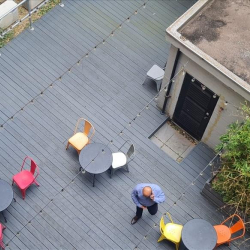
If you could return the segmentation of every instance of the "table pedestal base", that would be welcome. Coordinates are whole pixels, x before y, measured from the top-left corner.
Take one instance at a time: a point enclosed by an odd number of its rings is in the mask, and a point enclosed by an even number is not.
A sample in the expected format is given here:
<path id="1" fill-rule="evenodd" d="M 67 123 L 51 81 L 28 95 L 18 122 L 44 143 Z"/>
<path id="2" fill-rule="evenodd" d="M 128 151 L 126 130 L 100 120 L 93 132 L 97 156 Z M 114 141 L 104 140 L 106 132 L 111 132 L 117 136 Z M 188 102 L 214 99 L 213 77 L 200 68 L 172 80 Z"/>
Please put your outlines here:
<path id="1" fill-rule="evenodd" d="M 4 214 L 4 211 L 1 212 L 3 217 L 5 221 L 6 224 L 7 222 L 7 220 Z"/>

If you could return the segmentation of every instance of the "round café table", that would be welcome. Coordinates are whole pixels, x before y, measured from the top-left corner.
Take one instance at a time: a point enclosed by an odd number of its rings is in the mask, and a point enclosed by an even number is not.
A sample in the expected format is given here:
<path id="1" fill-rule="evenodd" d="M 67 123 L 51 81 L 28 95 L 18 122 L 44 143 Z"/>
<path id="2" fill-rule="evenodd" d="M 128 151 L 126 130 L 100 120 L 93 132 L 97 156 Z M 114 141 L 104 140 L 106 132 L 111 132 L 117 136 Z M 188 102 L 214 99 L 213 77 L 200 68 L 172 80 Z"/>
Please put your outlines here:
<path id="1" fill-rule="evenodd" d="M 100 143 L 92 143 L 87 145 L 81 150 L 81 151 L 79 155 L 79 162 L 81 166 L 79 170 L 79 171 L 84 170 L 89 173 L 93 174 L 93 186 L 94 188 L 95 180 L 95 175 L 98 174 L 102 173 L 108 170 L 112 164 L 113 159 L 111 150 L 104 144 Z"/>
<path id="2" fill-rule="evenodd" d="M 9 207 L 11 203 L 14 198 L 14 193 L 12 187 L 9 183 L 5 181 L 0 179 L 0 214 L 1 212 L 5 220 L 6 223 L 8 221 L 4 215 L 4 210 L 8 208 Z"/>
<path id="3" fill-rule="evenodd" d="M 182 230 L 181 239 L 180 250 L 199 250 L 203 249 L 206 250 L 211 250 L 215 248 L 217 241 L 217 236 L 216 232 L 214 228 L 210 223 L 205 220 L 201 219 L 192 219 L 185 224 Z"/>

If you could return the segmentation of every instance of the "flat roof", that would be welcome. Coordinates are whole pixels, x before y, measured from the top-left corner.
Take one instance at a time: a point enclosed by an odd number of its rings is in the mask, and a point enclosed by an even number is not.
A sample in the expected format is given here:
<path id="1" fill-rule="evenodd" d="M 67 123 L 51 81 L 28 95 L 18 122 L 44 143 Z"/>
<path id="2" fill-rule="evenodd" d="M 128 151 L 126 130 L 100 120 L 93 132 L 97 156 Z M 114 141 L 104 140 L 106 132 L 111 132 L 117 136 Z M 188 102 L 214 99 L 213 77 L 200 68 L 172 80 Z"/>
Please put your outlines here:
<path id="1" fill-rule="evenodd" d="M 236 1 L 228 0 L 212 0 L 203 8 L 202 8 L 187 22 L 178 31 L 182 36 L 225 67 L 250 85 L 250 7 L 250 0 L 240 0 Z"/>

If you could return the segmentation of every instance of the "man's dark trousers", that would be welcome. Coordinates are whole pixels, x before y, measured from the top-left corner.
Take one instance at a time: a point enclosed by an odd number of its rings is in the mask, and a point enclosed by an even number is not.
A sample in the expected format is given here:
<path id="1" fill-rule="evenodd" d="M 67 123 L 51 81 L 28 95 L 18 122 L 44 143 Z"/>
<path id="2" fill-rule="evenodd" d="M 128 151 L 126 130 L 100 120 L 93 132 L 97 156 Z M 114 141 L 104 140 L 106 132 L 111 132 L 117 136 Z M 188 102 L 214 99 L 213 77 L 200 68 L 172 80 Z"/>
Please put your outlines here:
<path id="1" fill-rule="evenodd" d="M 155 215 L 157 213 L 158 209 L 158 204 L 156 203 L 151 206 L 147 207 L 148 210 L 151 215 Z M 140 218 L 141 218 L 143 212 L 143 208 L 139 207 L 137 207 L 136 214 L 137 217 Z"/>

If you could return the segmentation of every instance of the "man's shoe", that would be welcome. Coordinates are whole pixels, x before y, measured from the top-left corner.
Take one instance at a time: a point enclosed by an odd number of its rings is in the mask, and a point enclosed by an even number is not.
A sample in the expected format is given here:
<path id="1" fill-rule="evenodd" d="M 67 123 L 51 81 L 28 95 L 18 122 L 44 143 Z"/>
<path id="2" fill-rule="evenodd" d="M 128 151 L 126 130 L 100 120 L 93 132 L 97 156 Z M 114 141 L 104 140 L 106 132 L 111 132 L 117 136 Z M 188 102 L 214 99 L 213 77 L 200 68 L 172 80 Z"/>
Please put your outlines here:
<path id="1" fill-rule="evenodd" d="M 132 225 L 136 223 L 140 218 L 137 216 L 135 216 L 131 221 L 131 223 Z"/>

